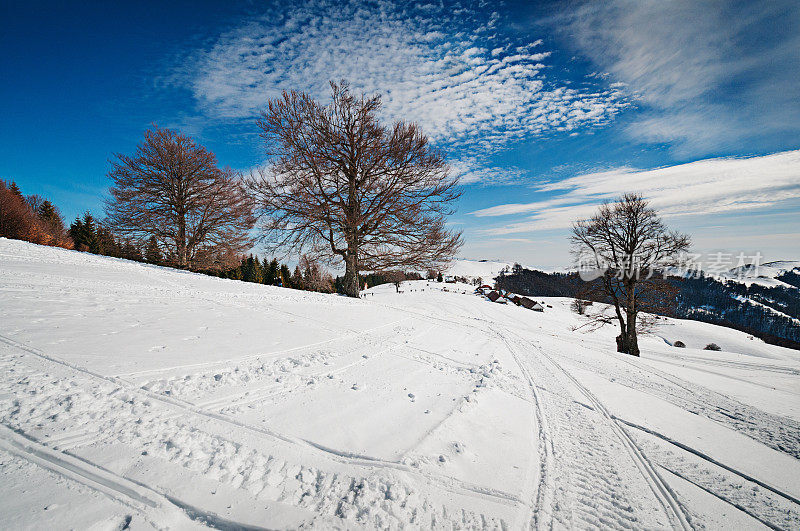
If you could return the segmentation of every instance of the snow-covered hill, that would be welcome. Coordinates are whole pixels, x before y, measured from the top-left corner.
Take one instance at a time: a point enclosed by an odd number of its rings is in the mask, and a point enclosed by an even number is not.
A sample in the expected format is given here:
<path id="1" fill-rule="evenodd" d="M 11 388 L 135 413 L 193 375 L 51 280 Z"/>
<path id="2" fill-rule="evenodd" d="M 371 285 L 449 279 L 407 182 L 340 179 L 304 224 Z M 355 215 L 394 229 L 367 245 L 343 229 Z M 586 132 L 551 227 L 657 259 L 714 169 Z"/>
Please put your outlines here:
<path id="1" fill-rule="evenodd" d="M 361 300 L 242 283 L 0 238 L 0 528 L 276 528 L 689 528 L 799 528 L 800 510 L 800 353 L 766 344 L 743 333 L 698 322 L 664 319 L 653 334 L 642 338 L 641 359 L 614 353 L 614 328 L 581 332 L 582 318 L 570 312 L 568 299 L 544 298 L 543 314 L 474 297 L 469 286 L 421 281 L 375 287 Z M 719 353 L 701 349 L 711 341 L 723 347 Z"/>
<path id="2" fill-rule="evenodd" d="M 513 264 L 499 261 L 460 259 L 456 259 L 451 263 L 446 272 L 449 275 L 473 279 L 480 278 L 487 284 L 493 284 L 493 279 L 505 268 L 511 268 Z"/>
<path id="3" fill-rule="evenodd" d="M 719 275 L 722 279 L 735 281 L 743 283 L 747 285 L 754 283 L 762 285 L 766 287 L 780 286 L 787 287 L 794 287 L 776 278 L 790 271 L 800 274 L 800 261 L 790 261 L 782 260 L 763 263 L 757 267 L 745 266 L 734 268 Z"/>

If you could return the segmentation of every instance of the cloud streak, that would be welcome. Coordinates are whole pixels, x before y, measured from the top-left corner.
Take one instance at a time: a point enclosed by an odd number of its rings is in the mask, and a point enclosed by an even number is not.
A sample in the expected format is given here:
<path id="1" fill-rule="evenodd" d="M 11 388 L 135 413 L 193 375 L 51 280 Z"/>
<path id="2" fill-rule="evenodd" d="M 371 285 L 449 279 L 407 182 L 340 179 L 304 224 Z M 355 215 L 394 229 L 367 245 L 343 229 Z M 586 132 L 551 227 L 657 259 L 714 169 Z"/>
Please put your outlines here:
<path id="1" fill-rule="evenodd" d="M 356 90 L 383 94 L 385 118 L 416 121 L 433 140 L 461 158 L 460 166 L 471 165 L 471 170 L 462 170 L 470 183 L 492 178 L 502 181 L 510 172 L 483 168 L 482 156 L 496 152 L 515 140 L 606 124 L 628 105 L 618 88 L 574 88 L 545 77 L 551 52 L 542 48 L 542 41 L 512 42 L 498 35 L 499 13 L 489 14 L 472 4 L 431 4 L 416 6 L 379 0 L 371 3 L 314 1 L 306 4 L 272 8 L 264 15 L 222 34 L 212 45 L 195 53 L 177 75 L 179 82 L 190 89 L 203 114 L 224 119 L 251 118 L 283 89 L 300 89 L 326 101 L 329 94 L 328 80 L 349 79 Z"/>
<path id="2" fill-rule="evenodd" d="M 779 134 L 790 135 L 800 133 L 800 86 L 795 79 L 800 68 L 800 3 L 791 0 L 745 3 L 731 0 L 708 3 L 687 1 L 667 2 L 641 2 L 629 0 L 614 0 L 606 2 L 591 2 L 553 19 L 553 28 L 612 79 L 624 82 L 643 107 L 640 116 L 627 130 L 632 138 L 653 142 L 669 142 L 684 152 L 708 153 L 721 148 L 738 147 L 745 138 L 754 141 Z"/>
<path id="3" fill-rule="evenodd" d="M 550 195 L 547 199 L 529 203 L 513 203 L 498 205 L 472 212 L 477 217 L 517 216 L 527 214 L 525 218 L 502 226 L 486 229 L 483 233 L 500 235 L 569 228 L 574 220 L 591 215 L 599 202 L 616 199 L 621 190 L 642 193 L 661 214 L 668 217 L 725 213 L 761 209 L 778 206 L 783 202 L 800 199 L 800 149 L 761 157 L 708 159 L 690 163 L 648 170 L 624 168 L 581 175 L 537 186 L 535 191 Z"/>

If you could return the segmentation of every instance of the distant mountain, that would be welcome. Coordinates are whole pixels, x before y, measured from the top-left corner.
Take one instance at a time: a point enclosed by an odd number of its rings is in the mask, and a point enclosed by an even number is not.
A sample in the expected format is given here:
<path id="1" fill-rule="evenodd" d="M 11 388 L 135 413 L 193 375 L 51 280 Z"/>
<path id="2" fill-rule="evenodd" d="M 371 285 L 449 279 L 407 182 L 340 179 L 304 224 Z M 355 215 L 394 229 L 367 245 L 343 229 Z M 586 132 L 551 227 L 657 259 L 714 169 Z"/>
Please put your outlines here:
<path id="1" fill-rule="evenodd" d="M 724 279 L 743 283 L 747 285 L 754 283 L 769 287 L 780 286 L 791 286 L 792 284 L 786 282 L 786 278 L 790 278 L 792 274 L 800 274 L 800 261 L 784 261 L 773 261 L 762 264 L 757 267 L 745 266 L 734 268 L 720 275 Z"/>
<path id="2" fill-rule="evenodd" d="M 514 265 L 508 262 L 484 260 L 455 259 L 445 273 L 449 275 L 463 277 L 470 279 L 480 278 L 486 283 L 493 284 L 493 280 L 500 272 L 506 268 L 510 268 Z"/>
<path id="3" fill-rule="evenodd" d="M 678 289 L 676 305 L 670 316 L 696 320 L 734 328 L 759 337 L 770 343 L 800 349 L 800 262 L 788 261 L 777 261 L 764 264 L 757 269 L 735 269 L 718 276 L 699 275 L 675 276 L 670 279 Z M 511 270 L 497 278 L 497 287 L 520 294 L 532 296 L 580 296 L 585 286 L 576 273 L 552 273 L 512 266 Z"/>

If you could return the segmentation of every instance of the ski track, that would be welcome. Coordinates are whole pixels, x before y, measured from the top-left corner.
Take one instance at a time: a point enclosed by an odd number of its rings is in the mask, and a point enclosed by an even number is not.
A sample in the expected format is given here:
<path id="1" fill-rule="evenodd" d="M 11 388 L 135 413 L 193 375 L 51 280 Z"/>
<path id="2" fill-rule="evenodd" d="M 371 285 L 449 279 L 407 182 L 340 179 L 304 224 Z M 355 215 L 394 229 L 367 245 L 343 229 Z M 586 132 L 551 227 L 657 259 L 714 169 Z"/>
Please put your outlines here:
<path id="1" fill-rule="evenodd" d="M 252 304 L 309 323 L 336 336 L 321 341 L 267 353 L 106 376 L 1 335 L 0 342 L 0 449 L 98 491 L 143 515 L 155 507 L 161 516 L 226 529 L 250 529 L 205 511 L 153 484 L 145 484 L 118 474 L 85 456 L 98 449 L 124 447 L 129 455 L 171 464 L 257 500 L 280 502 L 304 509 L 315 515 L 302 525 L 325 527 L 333 521 L 372 528 L 612 528 L 617 529 L 705 527 L 703 517 L 684 504 L 662 474 L 674 475 L 772 529 L 797 529 L 800 524 L 800 499 L 651 429 L 617 418 L 568 369 L 579 366 L 618 384 L 648 394 L 734 430 L 796 459 L 800 458 L 800 422 L 766 412 L 633 359 L 614 356 L 615 363 L 606 363 L 598 356 L 580 356 L 583 346 L 534 328 L 514 314 L 502 323 L 482 305 L 473 310 L 439 301 L 421 310 L 375 303 L 408 316 L 362 331 L 276 307 L 270 295 L 220 292 L 216 301 L 194 287 L 190 297 L 225 308 L 249 308 Z M 443 417 L 392 460 L 337 449 L 267 427 L 250 424 L 235 417 L 256 402 L 311 388 L 322 380 L 357 370 L 383 356 L 394 356 L 430 366 L 467 382 L 474 393 L 491 387 L 529 403 L 535 429 L 530 434 L 531 451 L 539 453 L 524 472 L 520 492 L 510 492 L 463 481 L 427 465 L 426 458 L 414 458 L 414 450 L 449 420 L 462 412 L 470 397 L 459 397 Z M 511 369 L 497 361 L 471 364 L 413 344 L 438 326 L 431 322 L 496 338 Z M 99 286 L 141 297 L 185 298 L 170 286 L 126 287 L 106 280 L 66 291 L 58 276 L 43 274 L 63 297 L 79 291 L 92 301 Z M 797 369 L 748 362 L 656 354 L 657 361 L 676 364 L 681 360 L 705 366 L 692 368 L 736 380 L 735 376 L 713 372 L 715 367 L 765 371 L 790 376 L 800 375 Z M 430 493 L 445 490 L 449 502 Z M 279 294 L 276 299 L 297 301 Z"/>
<path id="2" fill-rule="evenodd" d="M 501 339 L 516 362 L 531 391 L 538 411 L 540 434 L 543 454 L 533 523 L 539 530 L 561 526 L 568 528 L 584 528 L 609 527 L 619 529 L 633 529 L 643 527 L 672 527 L 678 529 L 691 529 L 684 513 L 673 493 L 656 472 L 637 446 L 591 394 L 536 345 L 515 335 L 510 339 L 497 324 L 472 316 L 486 332 Z M 644 488 L 651 488 L 660 507 L 635 507 L 625 501 L 635 497 L 622 494 L 630 489 L 629 478 L 623 478 L 618 469 L 621 454 L 629 456 L 637 476 L 645 482 Z M 599 425 L 594 417 L 600 413 L 574 402 L 568 391 L 570 386 L 577 387 L 602 413 L 605 422 Z M 411 312 L 429 318 L 461 326 L 465 323 L 423 312 Z M 514 344 L 520 341 L 534 348 L 518 353 Z M 550 392 L 551 399 L 545 402 L 538 390 L 543 387 Z M 559 449 L 560 459 L 547 458 L 554 447 Z M 653 519 L 653 509 L 663 512 L 665 520 Z M 650 516 L 649 521 L 640 521 L 636 514 Z M 550 362 L 550 367 L 544 365 L 544 358 Z M 398 310 L 410 311 L 403 308 L 391 307 Z"/>
<path id="3" fill-rule="evenodd" d="M 518 496 L 446 477 L 426 474 L 403 464 L 337 451 L 312 442 L 293 438 L 240 423 L 226 416 L 205 411 L 138 388 L 129 388 L 124 381 L 103 376 L 59 360 L 1 336 L 2 341 L 24 353 L 0 358 L 4 388 L 23 387 L 9 403 L 0 402 L 3 423 L 48 444 L 44 432 L 47 425 L 96 426 L 94 433 L 105 433 L 112 440 L 141 450 L 146 455 L 177 463 L 188 469 L 233 487 L 247 490 L 252 495 L 309 509 L 319 514 L 351 519 L 360 524 L 381 527 L 398 527 L 406 523 L 423 527 L 448 527 L 489 528 L 506 526 L 503 520 L 465 510 L 455 515 L 447 507 L 433 503 L 401 474 L 409 474 L 457 494 L 488 499 L 496 503 L 515 505 L 526 504 Z M 357 466 L 367 472 L 361 477 L 337 473 L 327 473 L 317 468 L 297 464 L 230 440 L 221 434 L 230 432 L 231 427 L 240 428 L 322 453 L 331 460 Z M 22 359 L 29 354 L 80 374 L 60 377 L 25 367 Z M 186 415 L 197 415 L 226 424 L 218 433 L 208 433 L 181 419 Z M 163 416 L 163 407 L 176 407 L 182 410 L 176 419 Z M 80 382 L 80 375 L 90 380 Z"/>
<path id="4" fill-rule="evenodd" d="M 625 369 L 616 364 L 601 364 L 591 358 L 571 357 L 568 362 L 584 366 L 595 373 L 613 379 L 617 383 L 662 399 L 690 412 L 697 414 L 735 430 L 774 449 L 785 453 L 800 460 L 800 422 L 793 419 L 772 414 L 748 405 L 704 387 L 686 381 L 646 364 L 616 356 L 617 361 L 621 361 L 635 370 Z M 642 378 L 643 372 L 656 378 Z"/>

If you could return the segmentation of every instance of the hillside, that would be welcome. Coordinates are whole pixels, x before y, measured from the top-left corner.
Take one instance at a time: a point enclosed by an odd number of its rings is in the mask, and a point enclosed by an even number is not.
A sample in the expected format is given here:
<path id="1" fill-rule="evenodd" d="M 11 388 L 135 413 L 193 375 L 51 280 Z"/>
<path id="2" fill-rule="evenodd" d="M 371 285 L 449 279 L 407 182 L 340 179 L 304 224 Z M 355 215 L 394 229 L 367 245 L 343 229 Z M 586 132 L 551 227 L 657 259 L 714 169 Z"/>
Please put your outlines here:
<path id="1" fill-rule="evenodd" d="M 493 280 L 503 269 L 512 267 L 512 264 L 506 262 L 485 260 L 455 259 L 446 270 L 446 274 L 454 276 L 463 277 L 471 279 L 481 278 L 487 284 L 493 284 Z"/>
<path id="2" fill-rule="evenodd" d="M 0 528 L 221 528 L 588 528 L 799 528 L 800 510 L 800 354 L 731 329 L 694 321 L 664 318 L 653 334 L 641 339 L 641 359 L 613 352 L 615 330 L 575 331 L 583 319 L 569 311 L 570 298 L 536 298 L 546 305 L 543 314 L 471 296 L 471 286 L 420 281 L 374 287 L 360 300 L 221 279 L 0 238 Z M 719 353 L 701 349 L 711 341 L 723 347 Z M 672 347 L 680 339 L 688 348 Z"/>

